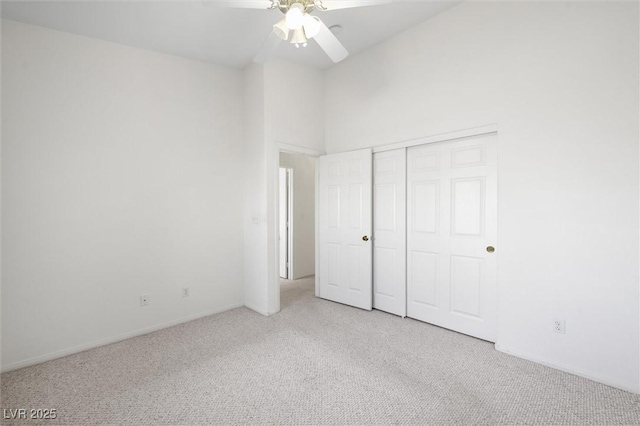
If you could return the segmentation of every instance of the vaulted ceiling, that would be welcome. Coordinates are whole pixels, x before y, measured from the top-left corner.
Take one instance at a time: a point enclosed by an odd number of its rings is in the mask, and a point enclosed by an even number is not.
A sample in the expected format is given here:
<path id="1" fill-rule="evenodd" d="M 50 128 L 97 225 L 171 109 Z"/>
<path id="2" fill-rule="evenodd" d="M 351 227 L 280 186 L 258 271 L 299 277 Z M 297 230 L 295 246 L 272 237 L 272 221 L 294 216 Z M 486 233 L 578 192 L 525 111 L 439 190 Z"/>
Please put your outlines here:
<path id="1" fill-rule="evenodd" d="M 46 1 L 40 2 L 26 1 L 2 1 L 2 17 L 26 23 L 174 55 L 242 69 L 251 62 L 270 33 L 273 24 L 283 17 L 279 10 L 234 9 L 200 1 L 184 1 L 142 1 L 138 2 L 110 1 L 72 1 L 68 2 Z M 459 4 L 462 0 L 444 1 L 397 0 L 390 4 L 329 11 L 316 13 L 329 26 L 342 26 L 335 33 L 350 53 L 354 55 L 436 15 L 444 10 Z M 282 42 L 276 51 L 275 57 L 322 69 L 330 68 L 334 64 L 315 43 L 310 43 L 308 47 L 297 49 L 289 43 Z"/>

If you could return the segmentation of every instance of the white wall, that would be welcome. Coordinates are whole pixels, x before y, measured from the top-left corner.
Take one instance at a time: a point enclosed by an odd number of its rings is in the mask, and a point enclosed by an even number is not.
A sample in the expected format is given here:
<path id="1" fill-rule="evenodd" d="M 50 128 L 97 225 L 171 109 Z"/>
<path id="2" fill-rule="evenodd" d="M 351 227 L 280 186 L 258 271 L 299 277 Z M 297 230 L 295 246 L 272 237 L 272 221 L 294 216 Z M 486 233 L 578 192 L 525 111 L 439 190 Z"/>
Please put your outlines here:
<path id="1" fill-rule="evenodd" d="M 499 237 L 496 245 L 499 258 L 500 326 L 497 348 L 630 390 L 639 391 L 639 209 L 638 4 L 605 2 L 537 3 L 480 2 L 465 3 L 329 70 L 325 76 L 327 152 L 340 152 L 495 123 L 499 125 Z M 566 319 L 566 335 L 555 334 L 552 325 L 554 317 Z"/>
<path id="2" fill-rule="evenodd" d="M 324 148 L 323 73 L 319 70 L 288 62 L 274 59 L 263 65 L 252 64 L 245 71 L 245 155 L 251 157 L 247 161 L 248 171 L 244 189 L 245 199 L 245 231 L 256 231 L 256 239 L 250 234 L 245 235 L 245 261 L 246 269 L 244 286 L 246 306 L 267 316 L 280 310 L 278 250 L 278 183 L 279 147 L 283 144 L 321 153 Z M 247 125 L 253 130 L 246 130 Z"/>
<path id="3" fill-rule="evenodd" d="M 301 65 L 281 60 L 273 59 L 264 65 L 265 127 L 266 136 L 271 144 L 276 143 L 288 144 L 319 151 L 324 151 L 325 132 L 324 107 L 324 76 L 322 71 Z"/>
<path id="4" fill-rule="evenodd" d="M 2 359 L 5 370 L 180 321 L 242 305 L 242 198 L 234 182 L 241 180 L 241 130 L 242 76 L 239 71 L 3 20 L 2 31 L 2 142 L 3 251 L 2 290 Z M 151 305 L 141 309 L 138 296 L 148 293 Z M 180 288 L 190 286 L 191 297 L 182 298 Z"/>
<path id="5" fill-rule="evenodd" d="M 315 274 L 315 193 L 316 171 L 316 159 L 303 155 L 286 153 L 282 152 L 280 156 L 280 166 L 292 169 L 292 242 L 293 261 L 291 265 L 291 279 L 298 279 Z"/>
<path id="6" fill-rule="evenodd" d="M 252 64 L 244 70 L 244 83 L 243 130 L 244 146 L 243 150 L 244 160 L 243 170 L 244 174 L 244 217 L 244 268 L 243 272 L 245 305 L 251 309 L 263 314 L 268 315 L 277 311 L 269 311 L 267 300 L 268 289 L 267 266 L 267 193 L 266 178 L 267 174 L 266 153 L 266 146 L 264 132 L 265 121 L 264 92 L 264 70 L 262 65 Z"/>

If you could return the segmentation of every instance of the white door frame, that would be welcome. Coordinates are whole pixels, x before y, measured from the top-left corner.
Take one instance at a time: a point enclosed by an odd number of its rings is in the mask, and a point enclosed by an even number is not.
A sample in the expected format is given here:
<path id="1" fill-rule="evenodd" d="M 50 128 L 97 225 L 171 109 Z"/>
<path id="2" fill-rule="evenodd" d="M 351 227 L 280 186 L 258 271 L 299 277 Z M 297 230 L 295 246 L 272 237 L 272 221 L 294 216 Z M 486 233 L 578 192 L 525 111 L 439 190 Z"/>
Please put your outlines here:
<path id="1" fill-rule="evenodd" d="M 498 133 L 498 128 L 497 123 L 483 126 L 466 129 L 419 138 L 373 147 L 373 153 L 392 150 L 400 148 L 407 148 L 426 144 L 449 141 L 469 137 L 471 137 L 494 133 Z"/>
<path id="2" fill-rule="evenodd" d="M 293 186 L 293 168 L 280 166 L 280 170 L 285 170 L 285 180 L 286 200 L 287 220 L 285 224 L 286 229 L 285 233 L 286 245 L 286 251 L 287 263 L 285 267 L 286 271 L 286 277 L 279 277 L 286 279 L 291 279 L 293 267 L 293 216 L 293 194 L 292 190 Z M 280 215 L 280 210 L 281 192 L 279 191 L 278 215 Z M 278 217 L 279 231 L 282 224 L 280 221 L 280 217 Z M 282 182 L 279 182 L 279 190 L 282 189 Z M 280 263 L 281 259 L 279 259 L 279 268 L 283 267 Z M 278 253 L 280 257 L 281 251 L 281 246 Z M 280 239 L 279 243 L 281 244 L 282 240 Z"/>
<path id="3" fill-rule="evenodd" d="M 279 267 L 280 263 L 279 254 L 279 243 L 278 238 L 272 238 L 270 250 L 274 254 L 273 258 L 271 278 L 268 283 L 268 315 L 274 314 L 280 311 L 280 286 Z M 277 188 L 277 183 L 279 179 L 279 173 L 280 163 L 279 158 L 281 152 L 308 156 L 316 159 L 316 166 L 317 164 L 317 158 L 325 154 L 324 151 L 317 150 L 284 143 L 276 143 L 271 155 L 273 155 L 270 167 L 273 187 Z M 272 206 L 271 211 L 273 219 L 271 222 L 272 235 L 277 236 L 279 232 L 279 197 L 278 190 L 271 191 L 272 201 Z M 318 182 L 317 166 L 316 168 L 315 215 L 316 213 L 315 230 L 316 246 L 315 250 L 316 270 L 315 290 L 316 296 L 319 294 L 319 285 L 317 277 L 318 253 L 317 249 L 318 233 L 318 194 L 317 190 Z"/>

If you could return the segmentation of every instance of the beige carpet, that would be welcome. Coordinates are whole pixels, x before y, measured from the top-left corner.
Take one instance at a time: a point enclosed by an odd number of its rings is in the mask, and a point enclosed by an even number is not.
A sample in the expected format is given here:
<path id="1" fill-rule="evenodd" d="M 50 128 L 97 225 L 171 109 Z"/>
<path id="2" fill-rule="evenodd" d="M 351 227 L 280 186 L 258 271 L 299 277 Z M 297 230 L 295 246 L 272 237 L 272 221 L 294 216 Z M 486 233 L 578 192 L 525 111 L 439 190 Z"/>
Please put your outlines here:
<path id="1" fill-rule="evenodd" d="M 2 375 L 2 408 L 57 408 L 59 417 L 49 424 L 184 424 L 610 424 L 640 424 L 640 397 L 629 393 L 496 352 L 491 344 L 409 319 L 403 319 L 377 311 L 367 312 L 314 298 L 312 279 L 282 284 L 282 313 L 268 318 L 242 308 L 118 343 Z"/>

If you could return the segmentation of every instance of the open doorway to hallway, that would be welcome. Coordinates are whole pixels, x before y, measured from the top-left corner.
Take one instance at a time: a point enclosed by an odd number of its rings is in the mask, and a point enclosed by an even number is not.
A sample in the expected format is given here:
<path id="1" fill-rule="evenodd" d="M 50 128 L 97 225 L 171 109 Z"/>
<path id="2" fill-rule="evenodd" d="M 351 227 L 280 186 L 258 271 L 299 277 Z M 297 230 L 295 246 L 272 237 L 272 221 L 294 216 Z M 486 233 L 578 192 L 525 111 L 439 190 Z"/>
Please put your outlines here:
<path id="1" fill-rule="evenodd" d="M 315 259 L 316 165 L 317 158 L 299 154 L 280 152 L 279 157 L 279 260 L 279 274 L 282 285 L 295 286 L 295 281 L 312 277 L 315 273 Z"/>

